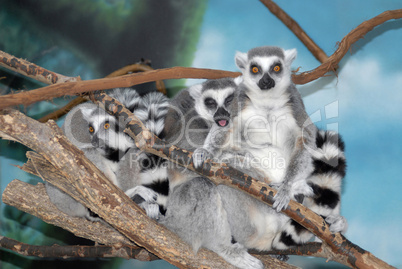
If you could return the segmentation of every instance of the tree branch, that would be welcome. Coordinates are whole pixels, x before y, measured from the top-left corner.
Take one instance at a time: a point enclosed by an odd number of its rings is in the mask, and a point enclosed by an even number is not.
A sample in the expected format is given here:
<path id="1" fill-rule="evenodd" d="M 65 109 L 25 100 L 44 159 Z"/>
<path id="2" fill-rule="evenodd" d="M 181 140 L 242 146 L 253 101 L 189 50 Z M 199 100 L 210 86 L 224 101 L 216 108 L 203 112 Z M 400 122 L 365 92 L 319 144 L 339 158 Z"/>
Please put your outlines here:
<path id="1" fill-rule="evenodd" d="M 83 200 L 85 205 L 129 239 L 167 261 L 181 268 L 197 268 L 201 267 L 220 268 L 233 268 L 219 256 L 212 252 L 205 249 L 200 250 L 196 256 L 190 246 L 181 241 L 178 236 L 147 217 L 145 213 L 135 204 L 119 189 L 112 183 L 84 156 L 82 152 L 72 145 L 53 121 L 41 124 L 17 111 L 3 111 L 0 115 L 0 135 L 7 139 L 17 141 L 33 149 L 55 167 L 75 191 Z M 3 202 L 8 203 L 19 203 L 15 196 L 5 191 L 6 195 L 3 194 Z M 264 262 L 267 267 L 277 263 L 287 266 L 287 265 L 268 257 L 264 257 Z M 19 205 L 24 209 L 31 206 L 25 203 Z"/>
<path id="2" fill-rule="evenodd" d="M 0 247 L 4 248 L 25 256 L 33 256 L 43 258 L 61 258 L 65 259 L 72 258 L 106 258 L 117 257 L 127 259 L 137 259 L 143 261 L 149 261 L 160 259 L 140 247 L 128 246 L 104 246 L 100 245 L 96 246 L 59 246 L 61 245 L 45 246 L 29 245 L 0 235 Z"/>
<path id="3" fill-rule="evenodd" d="M 147 64 L 150 61 L 143 61 L 138 63 L 126 66 L 122 68 L 117 70 L 106 76 L 106 78 L 116 77 L 125 75 L 129 73 L 142 72 L 146 71 L 155 70 L 151 66 Z M 51 119 L 56 120 L 61 117 L 68 113 L 71 109 L 87 100 L 81 97 L 77 97 L 61 108 L 43 117 L 38 120 L 39 122 L 44 123 Z M 155 81 L 156 89 L 166 95 L 167 93 L 165 85 L 162 80 Z"/>
<path id="4" fill-rule="evenodd" d="M 271 0 L 260 0 L 271 12 L 273 14 L 287 26 L 299 39 L 307 48 L 313 55 L 317 60 L 323 63 L 329 58 L 324 51 L 312 40 L 294 19 L 292 18 L 275 3 Z"/>
<path id="5" fill-rule="evenodd" d="M 301 73 L 293 76 L 294 83 L 299 84 L 305 84 L 312 81 L 317 79 L 323 76 L 327 73 L 334 70 L 339 63 L 348 51 L 352 44 L 362 38 L 369 32 L 379 25 L 389 20 L 402 18 L 402 8 L 397 10 L 392 10 L 386 11 L 375 17 L 362 23 L 345 36 L 339 44 L 337 50 L 321 65 L 313 70 Z"/>
<path id="6" fill-rule="evenodd" d="M 236 77 L 242 74 L 238 72 L 234 72 L 219 70 L 178 67 L 171 67 L 173 68 L 162 69 L 127 75 L 119 77 L 98 79 L 85 81 L 67 82 L 61 84 L 53 85 L 25 92 L 0 96 L 0 109 L 18 105 L 29 105 L 36 102 L 50 99 L 67 95 L 74 95 L 97 90 L 102 90 L 120 87 L 130 87 L 134 85 L 160 80 L 186 78 L 213 79 L 225 77 Z M 292 75 L 292 79 L 295 84 L 305 84 L 315 80 L 334 70 L 340 61 L 347 52 L 352 44 L 356 42 L 375 27 L 389 20 L 402 18 L 402 9 L 386 11 L 375 17 L 362 23 L 343 38 L 334 54 L 329 57 L 323 64 L 313 70 L 298 74 Z M 12 58 L 3 57 L 2 62 L 10 63 L 6 67 L 12 70 L 16 70 L 12 62 L 14 61 L 18 62 L 22 60 L 3 52 L 1 53 Z"/>
<path id="7" fill-rule="evenodd" d="M 18 58 L 0 50 L 0 66 L 2 66 L 26 76 L 30 77 L 41 82 L 48 84 L 54 84 L 59 83 L 81 81 L 80 77 L 68 77 L 45 69 L 41 67 L 22 59 Z"/>
<path id="8" fill-rule="evenodd" d="M 171 67 L 173 68 L 162 69 L 131 74 L 119 77 L 107 78 L 75 82 L 67 82 L 65 83 L 52 85 L 30 91 L 0 96 L 0 109 L 2 109 L 22 104 L 23 105 L 29 105 L 36 102 L 50 99 L 67 95 L 75 95 L 97 90 L 103 90 L 121 87 L 130 87 L 134 85 L 160 80 L 186 78 L 209 79 L 213 79 L 225 77 L 235 77 L 240 75 L 240 73 L 227 71 L 208 69 L 189 68 L 179 67 Z"/>
<path id="9" fill-rule="evenodd" d="M 181 149 L 173 145 L 168 145 L 157 137 L 146 128 L 138 118 L 116 100 L 101 92 L 95 92 L 90 95 L 90 99 L 118 119 L 127 123 L 125 132 L 135 140 L 136 146 L 143 151 L 151 153 L 176 163 L 209 178 L 217 185 L 224 184 L 245 192 L 257 199 L 271 206 L 272 206 L 276 191 L 263 182 L 258 181 L 239 171 L 224 164 L 220 165 L 207 160 L 201 169 L 196 170 L 192 163 L 192 152 Z M 329 231 L 329 227 L 325 221 L 319 216 L 304 206 L 292 200 L 291 200 L 287 208 L 282 212 L 302 225 L 315 235 L 319 237 L 328 247 L 332 253 L 330 257 L 341 263 L 357 268 L 364 266 L 376 268 L 393 268 L 368 252 L 355 245 L 339 233 L 333 234 Z"/>

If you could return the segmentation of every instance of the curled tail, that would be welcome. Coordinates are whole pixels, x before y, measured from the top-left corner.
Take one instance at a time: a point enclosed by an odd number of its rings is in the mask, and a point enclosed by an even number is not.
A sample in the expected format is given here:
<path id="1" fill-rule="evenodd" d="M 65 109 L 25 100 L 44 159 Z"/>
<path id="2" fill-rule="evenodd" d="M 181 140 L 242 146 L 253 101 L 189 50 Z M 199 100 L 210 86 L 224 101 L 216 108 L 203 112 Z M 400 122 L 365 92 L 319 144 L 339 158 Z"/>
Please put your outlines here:
<path id="1" fill-rule="evenodd" d="M 138 159 L 140 166 L 140 179 L 141 185 L 127 191 L 126 194 L 138 204 L 145 209 L 149 217 L 158 218 L 160 214 L 164 215 L 166 210 L 166 204 L 169 191 L 169 183 L 167 173 L 167 164 L 166 160 L 150 153 L 142 153 Z M 165 137 L 163 131 L 165 118 L 169 107 L 168 98 L 159 92 L 152 92 L 145 95 L 142 99 L 142 103 L 135 112 L 135 113 L 148 129 L 157 136 L 162 139 Z"/>

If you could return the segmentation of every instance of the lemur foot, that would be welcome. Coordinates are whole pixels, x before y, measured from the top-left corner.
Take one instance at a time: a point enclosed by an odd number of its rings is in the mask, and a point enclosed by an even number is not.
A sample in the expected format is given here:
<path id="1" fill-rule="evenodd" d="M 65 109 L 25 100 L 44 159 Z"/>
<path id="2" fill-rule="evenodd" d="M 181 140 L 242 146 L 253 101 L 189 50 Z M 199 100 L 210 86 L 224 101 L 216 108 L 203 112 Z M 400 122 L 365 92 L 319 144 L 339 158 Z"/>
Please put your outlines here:
<path id="1" fill-rule="evenodd" d="M 151 189 L 144 186 L 137 186 L 135 187 L 130 189 L 125 192 L 125 194 L 133 200 L 136 195 L 137 195 L 147 202 L 155 203 L 158 197 L 158 194 L 154 191 Z"/>
<path id="2" fill-rule="evenodd" d="M 273 208 L 276 209 L 277 212 L 279 212 L 287 207 L 290 201 L 291 197 L 291 186 L 290 186 L 287 184 L 282 184 L 279 188 L 277 193 L 274 197 L 274 201 Z"/>
<path id="3" fill-rule="evenodd" d="M 347 227 L 347 223 L 346 219 L 342 216 L 336 216 L 330 215 L 325 218 L 325 221 L 329 224 L 329 228 L 332 233 L 336 233 L 339 232 L 343 233 L 346 232 Z"/>
<path id="4" fill-rule="evenodd" d="M 215 251 L 227 261 L 232 264 L 239 268 L 244 269 L 263 269 L 264 267 L 263 263 L 259 260 L 248 253 L 244 247 L 238 243 L 233 244 L 233 245 L 216 250 Z"/>

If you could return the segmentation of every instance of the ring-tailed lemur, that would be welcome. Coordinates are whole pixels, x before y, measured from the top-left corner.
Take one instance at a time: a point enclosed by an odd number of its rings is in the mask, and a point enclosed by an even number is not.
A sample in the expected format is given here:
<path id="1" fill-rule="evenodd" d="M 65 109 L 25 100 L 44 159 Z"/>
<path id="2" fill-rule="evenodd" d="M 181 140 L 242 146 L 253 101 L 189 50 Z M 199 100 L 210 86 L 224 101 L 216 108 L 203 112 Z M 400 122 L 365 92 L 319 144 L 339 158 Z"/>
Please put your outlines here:
<path id="1" fill-rule="evenodd" d="M 84 151 L 85 155 L 117 186 L 148 212 L 150 216 L 157 218 L 159 214 L 159 208 L 164 206 L 168 189 L 168 181 L 166 175 L 166 167 L 155 165 L 151 171 L 144 164 L 151 156 L 138 150 L 130 137 L 123 132 L 125 127 L 123 122 L 110 115 L 104 110 L 93 104 L 88 103 L 75 107 L 68 115 L 62 128 L 68 138 L 79 148 Z M 132 89 L 117 88 L 109 92 L 110 96 L 118 100 L 148 126 L 156 135 L 160 135 L 163 128 L 163 118 L 166 113 L 167 98 L 157 93 L 150 93 L 142 98 Z M 84 217 L 91 220 L 97 220 L 89 210 L 76 202 L 71 202 L 71 198 L 48 184 L 47 190 L 52 202 L 57 205 L 59 209 L 70 215 Z M 153 181 L 164 182 L 165 185 L 159 183 L 158 189 L 148 184 Z"/>
<path id="2" fill-rule="evenodd" d="M 317 194 L 326 192 L 330 189 L 339 196 L 335 187 L 337 180 L 328 179 L 335 184 L 326 186 L 323 182 L 316 180 L 317 187 L 312 184 L 313 180 L 306 178 L 313 174 L 318 178 L 332 176 L 314 169 L 313 161 L 325 161 L 324 155 L 332 159 L 340 157 L 331 156 L 325 146 L 330 140 L 324 137 L 322 145 L 319 141 L 319 135 L 315 126 L 311 124 L 306 112 L 300 95 L 290 81 L 290 65 L 295 56 L 295 51 L 284 52 L 281 48 L 258 48 L 249 54 L 265 61 L 269 58 L 268 62 L 261 62 L 262 67 L 277 73 L 272 77 L 263 73 L 257 83 L 258 88 L 250 89 L 246 86 L 251 84 L 246 75 L 242 78 L 244 82 L 237 90 L 240 106 L 234 128 L 238 128 L 236 132 L 245 144 L 234 145 L 261 154 L 258 150 L 267 150 L 276 154 L 280 157 L 287 156 L 296 148 L 295 160 L 290 162 L 291 170 L 297 178 L 296 184 L 288 183 L 290 189 L 285 192 L 286 196 L 295 196 L 299 193 L 310 195 L 312 203 L 321 209 L 327 209 L 337 205 L 333 211 L 337 221 L 335 227 L 329 220 L 331 230 L 341 230 L 344 223 L 336 211 L 339 207 L 339 201 L 335 200 L 329 205 L 325 199 L 320 199 Z M 261 250 L 268 250 L 272 248 L 285 248 L 295 243 L 305 243 L 312 235 L 295 222 L 262 203 L 237 190 L 224 186 L 214 186 L 206 178 L 194 178 L 175 169 L 169 173 L 173 189 L 168 200 L 166 217 L 160 221 L 191 244 L 196 251 L 201 246 L 213 250 L 226 259 L 238 262 L 240 268 L 253 268 L 259 265 L 246 254 L 245 248 L 253 248 Z M 212 89 L 194 86 L 181 93 L 171 102 L 177 106 L 169 112 L 167 118 L 166 131 L 167 140 L 185 149 L 192 150 L 201 147 L 209 148 L 210 144 L 209 137 L 212 124 L 226 128 L 212 118 L 217 111 L 210 109 L 210 121 L 203 113 L 196 109 L 198 105 L 208 107 L 208 102 L 200 96 L 193 93 L 202 93 Z M 275 170 L 276 183 L 281 183 L 289 165 L 282 168 L 282 175 Z M 196 163 L 202 163 L 205 157 L 192 156 Z M 221 103 L 227 98 L 222 94 L 216 94 L 222 97 L 221 101 L 215 100 L 217 104 Z M 198 130 L 192 135 L 182 136 L 192 130 Z M 304 147 L 315 152 L 313 158 Z M 276 90 L 268 94 L 259 91 Z M 342 159 L 338 170 L 342 173 Z M 261 67 L 253 68 L 257 74 Z M 230 243 L 230 237 L 238 243 Z M 297 139 L 303 134 L 304 140 Z M 271 137 L 263 137 L 268 133 Z M 308 167 L 302 167 L 304 162 Z M 275 66 L 269 66 L 270 62 Z M 208 150 L 207 154 L 214 150 Z M 243 63 L 248 64 L 246 59 Z M 306 203 L 310 197 L 305 199 Z"/>
<path id="3" fill-rule="evenodd" d="M 248 128 L 256 128 L 263 129 L 263 134 L 259 133 L 255 136 L 251 135 L 242 137 L 242 145 L 252 145 L 251 153 L 256 157 L 262 158 L 277 148 L 277 155 L 286 161 L 285 169 L 279 174 L 268 174 L 269 179 L 273 179 L 279 188 L 275 200 L 274 206 L 278 211 L 287 206 L 290 198 L 301 198 L 296 195 L 301 194 L 306 196 L 303 203 L 318 214 L 322 215 L 329 224 L 332 232 L 344 232 L 346 228 L 346 221 L 340 214 L 340 201 L 341 181 L 345 174 L 345 160 L 343 152 L 343 143 L 336 133 L 320 131 L 313 125 L 306 112 L 300 95 L 291 80 L 290 66 L 296 55 L 296 50 L 283 50 L 277 47 L 260 47 L 251 50 L 247 53 L 237 53 L 235 58 L 237 66 L 241 69 L 243 76 L 242 89 L 239 96 L 242 108 L 239 112 L 241 130 L 244 134 Z M 274 242 L 275 248 L 282 248 L 287 247 L 293 243 L 305 243 L 312 235 L 295 222 L 290 219 L 280 235 Z M 268 145 L 263 149 L 258 149 L 265 144 Z M 269 168 L 266 172 L 272 172 Z"/>

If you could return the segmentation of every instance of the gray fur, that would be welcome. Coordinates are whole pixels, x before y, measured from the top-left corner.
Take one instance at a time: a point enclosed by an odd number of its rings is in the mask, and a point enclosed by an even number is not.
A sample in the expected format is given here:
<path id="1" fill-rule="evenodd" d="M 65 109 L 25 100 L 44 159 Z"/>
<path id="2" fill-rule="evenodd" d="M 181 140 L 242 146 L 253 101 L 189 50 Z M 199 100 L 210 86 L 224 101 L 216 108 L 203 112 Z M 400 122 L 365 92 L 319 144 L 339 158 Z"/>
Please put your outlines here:
<path id="1" fill-rule="evenodd" d="M 257 259 L 248 254 L 245 247 L 239 243 L 231 243 L 232 237 L 231 227 L 228 218 L 228 214 L 225 208 L 220 194 L 216 186 L 207 179 L 199 176 L 176 187 L 170 195 L 168 199 L 166 216 L 159 221 L 161 223 L 179 235 L 185 241 L 193 247 L 194 252 L 197 252 L 200 247 L 204 247 L 215 252 L 230 263 L 240 268 L 248 269 L 257 268 L 263 268 L 263 264 Z"/>
<path id="2" fill-rule="evenodd" d="M 134 189 L 143 183 L 143 178 L 149 175 L 142 173 L 142 169 L 138 160 L 144 155 L 135 145 L 133 140 L 127 135 L 123 133 L 125 126 L 124 122 L 117 120 L 106 112 L 106 111 L 91 103 L 84 103 L 71 110 L 67 115 L 64 123 L 62 129 L 68 139 L 75 145 L 84 152 L 85 156 L 99 168 L 105 175 L 109 179 L 120 188 L 129 194 L 138 195 L 144 194 L 144 201 L 141 205 L 145 210 L 149 210 L 149 214 L 154 218 L 159 214 L 158 193 L 156 197 L 147 195 L 149 191 L 145 188 Z M 149 93 L 142 99 L 136 91 L 129 88 L 118 88 L 107 92 L 110 96 L 116 99 L 131 111 L 148 126 L 151 131 L 159 135 L 163 128 L 164 118 L 166 114 L 167 98 L 159 93 Z M 66 194 L 46 182 L 47 190 L 51 200 L 62 211 L 72 216 L 85 217 L 91 220 L 97 219 L 90 217 L 88 209 L 84 207 Z M 89 131 L 89 125 L 95 129 L 92 135 Z M 108 129 L 103 128 L 105 122 L 111 125 Z M 111 149 L 118 154 L 110 154 Z M 162 175 L 167 173 L 158 172 L 157 175 Z M 156 180 L 167 180 L 166 175 L 164 179 L 159 178 Z M 154 213 L 157 207 L 158 214 Z M 159 168 L 163 170 L 167 168 Z"/>
<path id="3" fill-rule="evenodd" d="M 236 53 L 236 61 L 243 74 L 240 96 L 244 103 L 239 104 L 242 110 L 239 114 L 242 122 L 240 129 L 237 133 L 244 133 L 244 122 L 253 119 L 253 113 L 265 117 L 271 128 L 266 134 L 271 137 L 259 139 L 254 151 L 256 158 L 262 160 L 263 156 L 267 156 L 272 153 L 281 152 L 283 157 L 286 161 L 286 169 L 283 176 L 278 172 L 274 171 L 278 178 L 272 178 L 271 168 L 265 169 L 268 179 L 270 176 L 279 190 L 275 198 L 274 207 L 278 212 L 287 206 L 290 200 L 296 195 L 294 186 L 297 185 L 301 194 L 312 195 L 312 189 L 307 185 L 306 178 L 313 170 L 311 157 L 304 145 L 314 148 L 315 126 L 311 122 L 306 112 L 300 95 L 291 81 L 290 66 L 296 55 L 295 50 L 285 51 L 280 48 L 267 46 L 253 49 L 247 53 Z M 251 70 L 253 66 L 258 66 L 259 72 L 254 74 Z M 275 64 L 281 68 L 279 72 L 272 71 Z M 242 145 L 246 145 L 248 138 L 242 136 Z M 285 121 L 271 121 L 283 116 Z M 270 83 L 264 83 L 265 76 Z M 273 127 L 277 127 L 276 133 L 274 133 Z M 275 135 L 282 137 L 275 139 Z M 306 184 L 300 184 L 300 180 Z M 303 136 L 304 141 L 300 140 Z"/>

